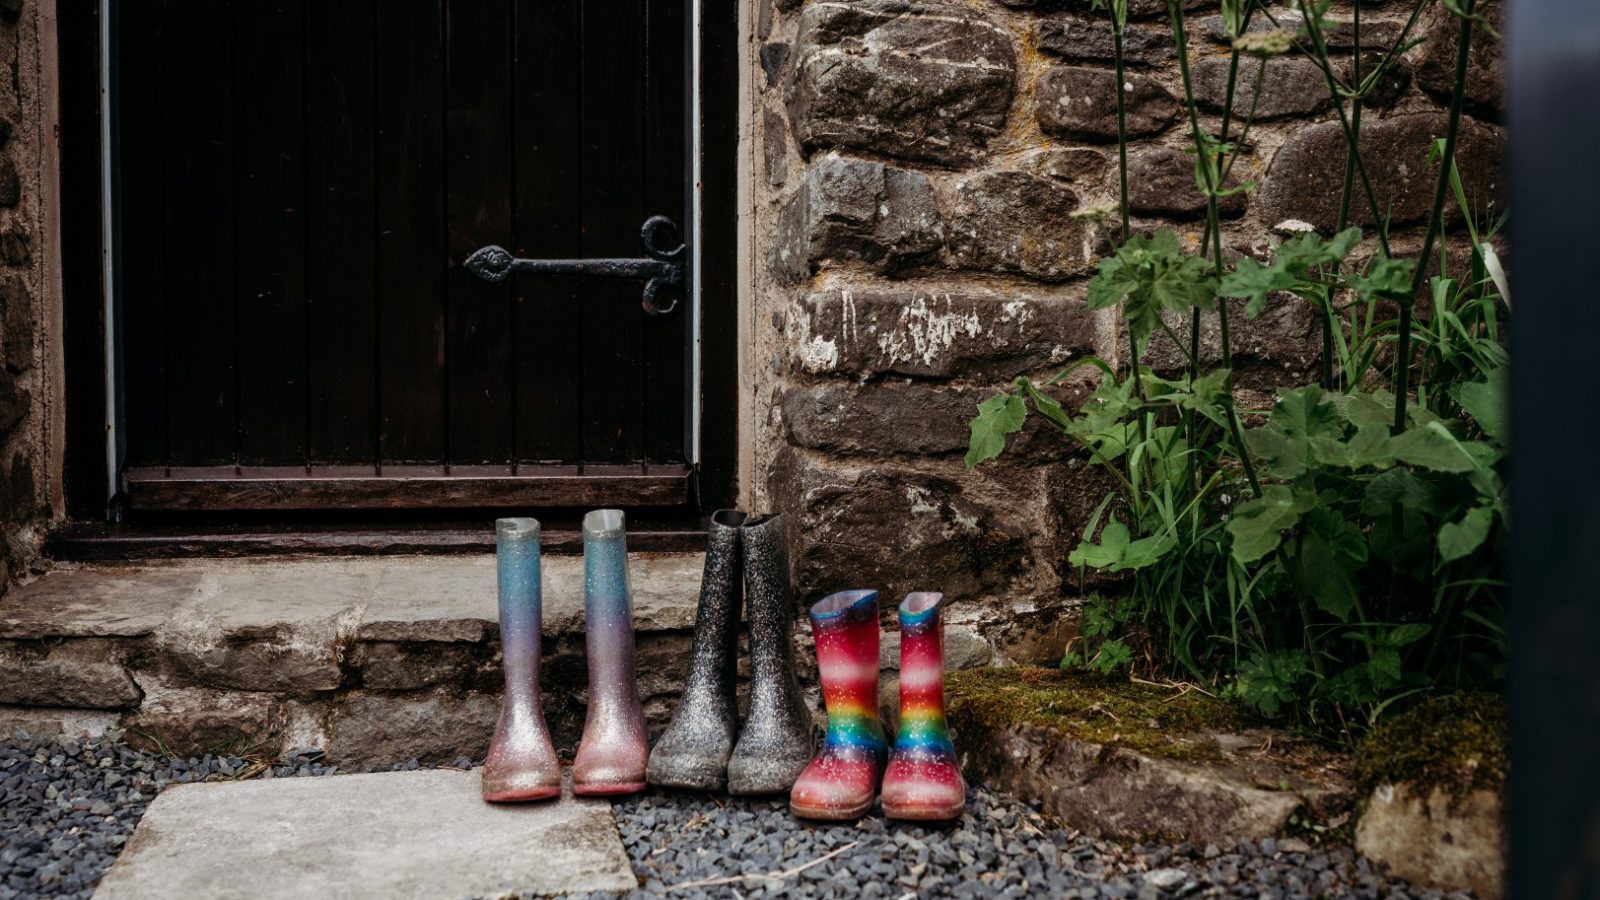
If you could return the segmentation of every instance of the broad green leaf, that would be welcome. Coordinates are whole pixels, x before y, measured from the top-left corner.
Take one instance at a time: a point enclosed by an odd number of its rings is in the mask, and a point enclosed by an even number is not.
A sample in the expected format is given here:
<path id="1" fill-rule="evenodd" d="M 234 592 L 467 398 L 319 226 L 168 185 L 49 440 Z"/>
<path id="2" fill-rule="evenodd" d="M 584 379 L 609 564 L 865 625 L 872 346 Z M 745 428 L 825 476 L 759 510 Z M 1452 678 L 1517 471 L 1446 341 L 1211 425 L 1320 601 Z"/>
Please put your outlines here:
<path id="1" fill-rule="evenodd" d="M 1146 567 L 1158 561 L 1176 545 L 1176 540 L 1165 534 L 1144 537 L 1128 544 L 1119 563 L 1111 567 L 1111 571 L 1135 570 Z"/>
<path id="2" fill-rule="evenodd" d="M 1006 435 L 1015 433 L 1021 429 L 1026 416 L 1026 406 L 1021 395 L 1002 393 L 991 397 L 978 405 L 979 414 L 970 422 L 969 448 L 965 458 L 966 468 L 971 469 L 981 462 L 998 457 L 1004 451 Z"/>
<path id="3" fill-rule="evenodd" d="M 1058 401 L 1042 392 L 1026 378 L 1018 378 L 1016 384 L 1033 403 L 1035 409 L 1051 423 L 1063 432 L 1070 433 L 1072 425 L 1070 417 Z"/>
<path id="4" fill-rule="evenodd" d="M 1162 310 L 1185 311 L 1210 308 L 1215 298 L 1217 284 L 1209 266 L 1203 258 L 1181 252 L 1176 234 L 1170 229 L 1162 229 L 1152 236 L 1134 235 L 1114 255 L 1103 260 L 1088 287 L 1089 306 L 1093 309 L 1109 308 L 1120 303 L 1129 331 L 1141 346 L 1162 324 Z"/>
<path id="5" fill-rule="evenodd" d="M 1295 560 L 1298 589 L 1313 600 L 1317 607 L 1343 621 L 1347 621 L 1355 608 L 1357 599 L 1353 571 L 1354 561 L 1340 552 L 1334 541 L 1316 529 L 1308 529 L 1300 539 Z"/>
<path id="6" fill-rule="evenodd" d="M 1259 316 L 1270 293 L 1290 290 L 1296 286 L 1297 280 L 1294 274 L 1279 266 L 1263 267 L 1251 256 L 1240 259 L 1234 271 L 1223 278 L 1219 291 L 1222 296 L 1248 299 L 1245 311 L 1247 317 L 1253 319 Z"/>
<path id="7" fill-rule="evenodd" d="M 1496 514 L 1492 507 L 1478 506 L 1469 510 L 1459 521 L 1446 523 L 1439 528 L 1437 540 L 1441 560 L 1448 562 L 1462 558 L 1476 551 L 1485 542 Z"/>
<path id="8" fill-rule="evenodd" d="M 1088 541 L 1081 542 L 1076 549 L 1069 554 L 1068 561 L 1070 565 L 1101 569 L 1109 568 L 1121 563 L 1130 542 L 1131 536 L 1127 526 L 1117 521 L 1110 521 L 1102 529 L 1100 542 L 1096 544 Z"/>
<path id="9" fill-rule="evenodd" d="M 1402 673 L 1402 662 L 1398 650 L 1391 648 L 1385 648 L 1377 651 L 1366 665 L 1374 687 L 1380 691 L 1386 690 L 1400 683 Z"/>
<path id="10" fill-rule="evenodd" d="M 1375 299 L 1406 302 L 1410 300 L 1411 283 L 1415 265 L 1414 260 L 1379 257 L 1372 262 L 1366 272 L 1351 278 L 1350 283 L 1362 300 Z"/>
<path id="11" fill-rule="evenodd" d="M 1313 441 L 1317 439 L 1341 439 L 1342 431 L 1333 405 L 1326 401 L 1323 391 L 1314 384 L 1281 392 L 1267 424 L 1245 431 L 1243 435 L 1247 448 L 1262 461 L 1266 471 L 1279 478 L 1292 479 L 1304 474 L 1314 459 Z"/>
<path id="12" fill-rule="evenodd" d="M 1487 381 L 1462 383 L 1452 386 L 1449 393 L 1474 420 L 1487 436 L 1503 442 L 1505 438 L 1505 423 L 1506 413 L 1504 387 L 1504 380 L 1499 377 Z"/>
<path id="13" fill-rule="evenodd" d="M 1426 636 L 1431 631 L 1431 625 L 1424 623 L 1406 623 L 1398 626 L 1390 631 L 1386 639 L 1387 646 L 1397 648 L 1406 646 Z"/>
<path id="14" fill-rule="evenodd" d="M 1435 491 L 1434 487 L 1405 468 L 1397 467 L 1384 472 L 1372 479 L 1367 485 L 1366 496 L 1362 504 L 1362 511 L 1370 516 L 1386 516 L 1393 505 L 1398 504 L 1407 509 L 1430 514 L 1435 508 Z"/>
<path id="15" fill-rule="evenodd" d="M 1131 662 L 1133 657 L 1132 650 L 1120 639 L 1111 639 L 1103 643 L 1095 657 L 1090 661 L 1090 665 L 1102 675 L 1108 675 Z"/>
<path id="16" fill-rule="evenodd" d="M 1233 539 L 1231 552 L 1238 563 L 1245 564 L 1256 562 L 1276 550 L 1282 539 L 1282 532 L 1295 526 L 1305 512 L 1315 507 L 1318 499 L 1313 495 L 1295 493 L 1288 485 L 1266 485 L 1261 497 L 1240 504 L 1228 521 L 1227 530 Z"/>

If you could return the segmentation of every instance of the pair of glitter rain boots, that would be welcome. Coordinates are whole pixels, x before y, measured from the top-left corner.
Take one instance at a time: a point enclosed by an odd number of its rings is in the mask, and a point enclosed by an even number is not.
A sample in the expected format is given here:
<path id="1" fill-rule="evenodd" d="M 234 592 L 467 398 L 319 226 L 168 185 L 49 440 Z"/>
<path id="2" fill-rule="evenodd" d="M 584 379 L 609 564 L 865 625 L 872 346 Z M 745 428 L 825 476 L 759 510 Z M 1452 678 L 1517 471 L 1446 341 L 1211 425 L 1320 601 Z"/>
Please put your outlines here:
<path id="1" fill-rule="evenodd" d="M 650 754 L 647 777 L 651 785 L 746 795 L 780 794 L 788 790 L 810 760 L 814 743 L 812 718 L 796 679 L 793 655 L 794 611 L 782 517 L 723 510 L 712 516 L 688 674 L 681 699 L 670 724 Z M 747 605 L 750 655 L 748 715 L 740 729 L 735 688 L 741 603 Z"/>
<path id="2" fill-rule="evenodd" d="M 627 564 L 624 514 L 617 509 L 588 512 L 583 521 L 586 627 L 589 697 L 585 727 L 572 770 L 572 792 L 576 795 L 612 795 L 643 791 L 647 752 L 645 718 L 637 687 L 631 595 Z M 491 803 L 557 798 L 562 792 L 562 771 L 542 713 L 539 688 L 542 593 L 539 522 L 531 517 L 497 520 L 497 559 L 502 650 L 506 693 L 482 774 L 482 796 Z"/>
<path id="3" fill-rule="evenodd" d="M 880 633 L 876 590 L 856 590 L 833 594 L 814 605 L 810 611 L 827 716 L 827 738 L 821 751 L 798 778 L 791 792 L 791 809 L 799 817 L 828 820 L 853 820 L 868 813 L 880 786 L 884 816 L 894 819 L 940 821 L 958 818 L 965 804 L 965 788 L 945 719 L 942 611 L 945 597 L 937 592 L 908 593 L 898 610 L 901 628 L 900 724 L 891 753 L 878 709 Z"/>

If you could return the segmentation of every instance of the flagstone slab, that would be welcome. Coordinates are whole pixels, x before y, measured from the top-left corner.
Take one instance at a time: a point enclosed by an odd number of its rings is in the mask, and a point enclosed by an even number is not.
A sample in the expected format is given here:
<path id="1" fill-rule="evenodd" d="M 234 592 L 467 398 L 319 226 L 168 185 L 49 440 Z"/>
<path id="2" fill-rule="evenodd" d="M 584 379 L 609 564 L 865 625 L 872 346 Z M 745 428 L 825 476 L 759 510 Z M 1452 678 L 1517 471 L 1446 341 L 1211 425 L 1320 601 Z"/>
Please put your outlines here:
<path id="1" fill-rule="evenodd" d="M 550 895 L 580 891 L 624 891 L 638 885 L 608 804 L 565 797 L 557 803 L 490 805 L 480 799 L 480 771 L 437 770 L 176 785 L 158 795 L 94 896 L 99 900 L 166 900 L 173 897 L 204 897 L 220 900 L 500 897 L 514 894 Z"/>

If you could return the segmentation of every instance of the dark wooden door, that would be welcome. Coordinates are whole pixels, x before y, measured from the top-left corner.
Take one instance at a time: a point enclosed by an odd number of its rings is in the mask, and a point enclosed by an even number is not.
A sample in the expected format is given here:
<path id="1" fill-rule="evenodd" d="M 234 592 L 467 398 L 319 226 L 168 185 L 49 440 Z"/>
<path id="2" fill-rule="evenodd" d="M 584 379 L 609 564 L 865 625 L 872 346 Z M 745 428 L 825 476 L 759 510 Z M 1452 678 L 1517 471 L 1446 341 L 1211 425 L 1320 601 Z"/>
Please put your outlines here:
<path id="1" fill-rule="evenodd" d="M 120 352 L 125 402 L 125 488 L 133 508 L 671 505 L 688 501 L 686 308 L 664 319 L 643 315 L 639 282 L 524 275 L 497 286 L 477 280 L 460 263 L 478 246 L 497 242 L 525 257 L 640 256 L 639 226 L 652 213 L 685 222 L 686 3 L 680 0 L 165 0 L 121 5 L 116 25 Z"/>

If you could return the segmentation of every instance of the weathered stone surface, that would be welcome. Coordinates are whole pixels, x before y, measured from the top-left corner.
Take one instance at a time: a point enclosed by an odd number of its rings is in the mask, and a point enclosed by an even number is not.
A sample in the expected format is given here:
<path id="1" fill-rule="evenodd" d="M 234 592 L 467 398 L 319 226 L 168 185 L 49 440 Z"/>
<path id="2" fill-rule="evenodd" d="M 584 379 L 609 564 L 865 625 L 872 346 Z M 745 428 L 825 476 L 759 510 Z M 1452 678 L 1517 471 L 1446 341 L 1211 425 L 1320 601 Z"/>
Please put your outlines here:
<path id="1" fill-rule="evenodd" d="M 882 163 L 828 156 L 816 161 L 780 216 L 772 251 L 774 268 L 779 277 L 792 282 L 806 278 L 826 264 L 848 261 L 860 261 L 890 275 L 927 261 L 942 247 L 942 229 L 931 183 L 924 174 L 886 167 Z"/>
<path id="2" fill-rule="evenodd" d="M 1094 143 L 1115 143 L 1117 138 L 1116 91 L 1115 72 L 1110 69 L 1059 66 L 1051 69 L 1040 79 L 1036 93 L 1035 113 L 1045 134 Z M 1161 84 L 1143 75 L 1126 73 L 1131 88 L 1125 92 L 1127 134 L 1131 137 L 1150 136 L 1164 131 L 1176 121 L 1180 111 L 1179 103 Z"/>
<path id="3" fill-rule="evenodd" d="M 767 183 L 775 188 L 782 185 L 787 181 L 788 167 L 788 139 L 786 122 L 781 114 L 776 110 L 768 108 L 763 111 L 762 139 L 764 172 Z"/>
<path id="4" fill-rule="evenodd" d="M 342 664 L 358 632 L 362 612 L 374 592 L 376 575 L 372 570 L 345 571 L 306 563 L 268 563 L 205 571 L 199 589 L 155 633 L 162 663 L 178 676 L 194 684 L 248 691 L 264 691 L 298 694 L 336 689 L 341 684 Z"/>
<path id="5" fill-rule="evenodd" d="M 1191 154 L 1172 147 L 1155 146 L 1133 152 L 1129 160 L 1129 208 L 1134 214 L 1160 216 L 1183 220 L 1205 217 L 1207 208 L 1206 198 L 1196 181 L 1195 157 Z M 1246 206 L 1246 197 L 1242 192 L 1219 198 L 1219 213 L 1230 218 L 1242 215 Z M 1236 175 L 1230 175 L 1225 188 L 1237 188 L 1240 183 Z"/>
<path id="6" fill-rule="evenodd" d="M 1031 297 L 1020 292 L 1001 295 L 842 291 L 813 293 L 798 299 L 790 308 L 784 332 L 794 370 L 809 374 L 837 374 L 864 377 L 887 375 L 942 377 L 977 375 L 996 382 L 1027 372 L 1093 353 L 1095 325 L 1092 313 L 1077 299 Z"/>
<path id="7" fill-rule="evenodd" d="M 1506 71 L 1503 40 L 1488 33 L 1480 24 L 1472 33 L 1464 106 L 1472 115 L 1498 121 L 1504 118 Z M 1460 19 L 1439 4 L 1426 14 L 1422 31 L 1424 45 L 1416 76 L 1419 87 L 1446 105 L 1453 87 L 1459 37 Z M 1505 3 L 1489 7 L 1488 16 L 1500 33 L 1505 34 Z"/>
<path id="8" fill-rule="evenodd" d="M 26 266 L 32 262 L 31 251 L 31 234 L 19 227 L 14 227 L 0 230 L 0 259 L 6 263 L 15 266 Z"/>
<path id="9" fill-rule="evenodd" d="M 1309 223 L 1319 231 L 1331 232 L 1337 223 L 1344 167 L 1328 163 L 1344 158 L 1346 145 L 1340 123 L 1327 122 L 1304 127 L 1293 133 L 1278 152 L 1254 201 L 1264 220 L 1272 224 L 1291 218 Z M 1442 113 L 1420 113 L 1363 122 L 1360 145 L 1381 208 L 1395 226 L 1424 219 L 1430 210 L 1438 170 L 1426 162 L 1432 140 L 1445 136 L 1447 117 Z M 1492 129 L 1470 119 L 1462 119 L 1456 158 L 1469 201 L 1492 216 L 1503 207 L 1504 178 L 1502 172 L 1504 139 Z M 1351 224 L 1370 225 L 1374 222 L 1368 203 L 1357 200 L 1351 207 Z M 1447 200 L 1447 209 L 1457 216 L 1453 198 Z"/>
<path id="10" fill-rule="evenodd" d="M 1331 107 L 1332 101 L 1324 76 L 1315 63 L 1300 57 L 1286 57 L 1267 60 L 1258 98 L 1255 94 L 1260 66 L 1256 61 L 1241 61 L 1236 76 L 1232 107 L 1233 113 L 1241 119 L 1249 114 L 1254 100 L 1256 120 L 1263 120 L 1315 114 Z M 1203 108 L 1219 112 L 1227 106 L 1227 86 L 1231 63 L 1229 59 L 1213 57 L 1197 61 L 1192 71 L 1196 101 Z"/>
<path id="11" fill-rule="evenodd" d="M 250 691 L 223 691 L 179 685 L 152 673 L 135 671 L 135 679 L 145 696 L 138 709 L 125 715 L 121 722 L 128 732 L 128 742 L 140 747 L 183 754 L 200 754 L 244 746 L 258 746 L 270 751 L 284 749 L 281 739 L 289 719 L 289 706 L 270 694 Z"/>
<path id="12" fill-rule="evenodd" d="M 1038 803 L 1042 812 L 1058 818 L 1064 825 L 1102 838 L 1131 842 L 1153 840 L 1221 845 L 1278 836 L 1290 825 L 1290 819 L 1304 804 L 1328 802 L 1325 795 L 1342 790 L 1338 786 L 1309 783 L 1261 761 L 1245 761 L 1244 754 L 1226 753 L 1225 761 L 1200 764 L 1148 756 L 1129 749 L 1083 741 L 1049 728 L 1024 723 L 996 729 L 988 742 L 963 741 L 955 734 L 967 777 Z M 1256 735 L 1247 750 L 1261 747 L 1266 735 Z M 1278 788 L 1287 781 L 1293 790 Z"/>
<path id="13" fill-rule="evenodd" d="M 415 758 L 429 764 L 447 762 L 462 756 L 481 759 L 487 750 L 499 710 L 498 696 L 450 688 L 443 688 L 422 692 L 394 693 L 356 690 L 340 696 L 329 715 L 327 758 L 347 767 L 380 764 Z"/>
<path id="14" fill-rule="evenodd" d="M 28 639 L 52 637 L 141 637 L 152 633 L 198 590 L 202 573 L 196 569 L 162 566 L 98 567 L 70 570 L 56 570 L 8 593 L 0 603 L 0 638 Z"/>
<path id="15" fill-rule="evenodd" d="M 1051 179 L 1017 171 L 987 172 L 957 183 L 949 239 L 953 262 L 964 268 L 1023 274 L 1046 281 L 1058 281 L 1091 269 L 1095 260 L 1092 232 L 1070 216 L 1079 207 L 1075 193 Z"/>
<path id="16" fill-rule="evenodd" d="M 1059 601 L 1048 603 L 1016 601 L 997 610 L 998 620 L 990 630 L 993 637 L 996 663 L 1001 665 L 1055 667 L 1060 663 L 1069 642 L 1079 637 L 1081 630 L 1081 605 L 1075 601 Z"/>
<path id="17" fill-rule="evenodd" d="M 1081 14 L 1092 12 L 1091 4 L 1086 0 L 998 0 L 1002 5 L 1015 9 L 1057 10 L 1068 6 Z M 1128 0 L 1128 14 L 1131 19 L 1148 19 L 1167 16 L 1166 0 Z M 1212 0 L 1183 0 L 1182 6 L 1186 10 L 1200 8 Z"/>
<path id="18" fill-rule="evenodd" d="M 916 382 L 904 383 L 890 381 L 879 384 L 833 382 L 795 387 L 784 392 L 782 402 L 783 417 L 793 445 L 839 453 L 895 453 L 933 455 L 965 451 L 969 437 L 968 421 L 976 414 L 976 406 L 994 390 Z"/>
<path id="19" fill-rule="evenodd" d="M 845 0 L 807 6 L 800 16 L 787 102 L 796 139 L 807 152 L 829 148 L 852 148 L 910 160 L 955 166 L 973 163 L 983 156 L 989 140 L 1003 129 L 1011 102 L 1016 72 L 1016 52 L 1011 34 L 964 4 L 899 0 Z"/>
<path id="20" fill-rule="evenodd" d="M 759 60 L 766 77 L 766 85 L 769 89 L 777 84 L 780 80 L 791 53 L 791 48 L 789 44 L 781 42 L 763 43 L 759 51 Z"/>
<path id="21" fill-rule="evenodd" d="M 1105 17 L 1087 18 L 1072 16 L 1058 16 L 1042 20 L 1034 27 L 1039 50 L 1075 61 L 1115 62 L 1115 43 L 1111 25 Z M 1176 52 L 1170 29 L 1158 26 L 1128 25 L 1123 33 L 1123 55 L 1125 64 L 1159 65 L 1176 60 Z"/>
<path id="22" fill-rule="evenodd" d="M 1508 842 L 1504 797 L 1499 790 L 1476 789 L 1456 798 L 1447 787 L 1435 786 L 1428 790 L 1409 783 L 1381 786 L 1374 791 L 1356 825 L 1355 846 L 1360 853 L 1387 867 L 1391 873 L 1418 884 L 1449 890 L 1470 890 L 1482 900 L 1497 900 L 1505 895 Z"/>
<path id="23" fill-rule="evenodd" d="M 1309 303 L 1285 293 L 1272 295 L 1259 317 L 1253 320 L 1245 316 L 1243 300 L 1230 301 L 1230 322 L 1235 382 L 1237 386 L 1270 391 L 1277 386 L 1317 380 L 1321 356 L 1321 318 Z M 1152 338 L 1143 363 L 1159 374 L 1174 376 L 1187 367 L 1187 347 L 1178 348 L 1165 332 L 1158 331 Z M 1217 366 L 1222 362 L 1220 322 L 1216 313 L 1203 313 L 1201 319 L 1201 359 L 1203 368 Z M 1186 339 L 1189 334 L 1188 318 L 1172 315 L 1167 319 L 1174 332 Z"/>
<path id="24" fill-rule="evenodd" d="M 428 641 L 424 642 L 363 641 L 356 647 L 355 664 L 360 673 L 360 683 L 364 688 L 382 690 L 412 690 L 450 683 L 468 683 L 493 681 L 485 676 L 485 658 L 490 652 L 490 646 L 459 642 Z"/>
<path id="25" fill-rule="evenodd" d="M 7 208 L 13 208 L 21 201 L 21 185 L 17 168 L 15 162 L 9 158 L 0 159 L 0 207 Z"/>
<path id="26" fill-rule="evenodd" d="M 7 434 L 29 413 L 32 401 L 31 393 L 17 381 L 8 368 L 0 368 L 0 436 Z"/>
<path id="27" fill-rule="evenodd" d="M 1403 28 L 1403 21 L 1376 17 L 1369 9 L 1362 17 L 1361 41 L 1363 48 L 1380 48 L 1386 51 L 1396 42 Z M 1259 13 L 1253 15 L 1247 31 L 1253 34 L 1272 32 L 1280 27 L 1297 32 L 1302 30 L 1303 17 L 1297 9 L 1278 8 L 1273 10 L 1271 18 Z M 1354 46 L 1355 33 L 1352 19 L 1329 19 L 1323 30 L 1323 40 L 1330 50 L 1351 50 Z M 1202 34 L 1215 43 L 1225 45 L 1232 44 L 1221 15 L 1210 15 L 1198 19 L 1191 28 L 1192 33 Z"/>
<path id="28" fill-rule="evenodd" d="M 35 707 L 0 706 L 0 736 L 8 736 L 20 731 L 36 737 L 79 736 L 99 737 L 118 728 L 120 716 L 117 712 Z"/>
<path id="29" fill-rule="evenodd" d="M 0 641 L 0 704 L 87 709 L 119 709 L 137 706 L 142 695 L 124 667 L 117 648 L 113 642 L 95 639 L 80 639 L 61 642 L 29 641 Z"/>
<path id="30" fill-rule="evenodd" d="M 998 506 L 980 501 L 955 479 L 890 465 L 852 466 L 789 449 L 780 455 L 771 485 L 779 509 L 791 517 L 792 559 L 797 585 L 803 596 L 816 596 L 865 584 L 878 587 L 886 607 L 911 590 L 940 589 L 953 600 L 1000 591 L 1022 570 L 1027 551 L 1026 537 L 1038 528 L 1037 511 L 1024 501 Z"/>
<path id="31" fill-rule="evenodd" d="M 1051 147 L 1031 154 L 1018 162 L 1018 169 L 1038 176 L 1068 183 L 1094 187 L 1105 177 L 1109 161 L 1106 155 L 1094 149 L 1078 147 Z"/>
<path id="32" fill-rule="evenodd" d="M 36 326 L 35 312 L 31 294 L 23 281 L 15 275 L 6 275 L 0 282 L 0 358 L 8 370 L 19 373 L 32 367 L 33 361 L 32 342 Z"/>
<path id="33" fill-rule="evenodd" d="M 178 785 L 160 793 L 95 894 L 107 900 L 164 900 L 179 897 L 353 900 L 372 897 L 405 898 L 537 896 L 571 892 L 630 890 L 637 883 L 606 803 L 571 800 L 538 804 L 499 805 L 482 803 L 479 771 L 438 770 Z"/>
<path id="34" fill-rule="evenodd" d="M 394 642 L 474 642 L 484 640 L 498 622 L 497 578 L 495 558 L 487 556 L 397 558 L 386 562 L 375 574 L 375 589 L 365 602 L 359 634 L 361 641 Z M 544 561 L 558 567 L 571 565 L 570 557 L 557 562 L 557 557 L 547 557 Z"/>

